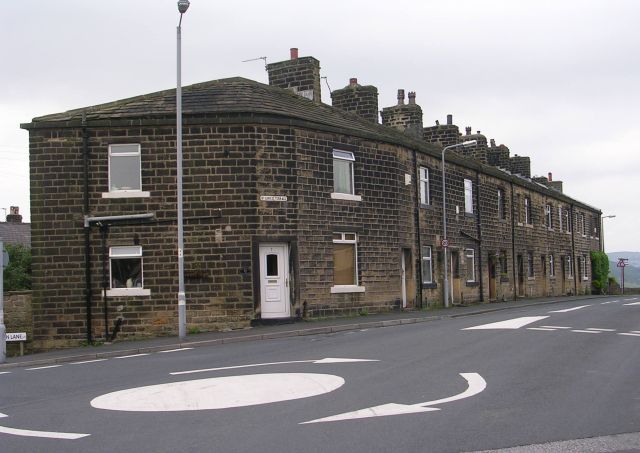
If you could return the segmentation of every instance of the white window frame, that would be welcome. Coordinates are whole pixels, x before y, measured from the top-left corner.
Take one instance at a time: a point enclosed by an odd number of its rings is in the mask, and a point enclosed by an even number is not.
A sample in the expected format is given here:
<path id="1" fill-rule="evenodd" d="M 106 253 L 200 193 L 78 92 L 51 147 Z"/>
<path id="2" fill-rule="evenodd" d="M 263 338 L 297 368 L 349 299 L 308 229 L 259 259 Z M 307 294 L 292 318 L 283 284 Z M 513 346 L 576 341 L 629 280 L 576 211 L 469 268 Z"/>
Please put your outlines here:
<path id="1" fill-rule="evenodd" d="M 571 223 L 570 210 L 566 208 L 564 210 L 565 228 L 565 232 L 567 233 L 571 233 Z"/>
<path id="2" fill-rule="evenodd" d="M 468 275 L 470 270 L 471 278 L 466 280 L 467 283 L 472 283 L 476 282 L 475 261 L 475 250 L 471 248 L 467 248 L 469 249 L 465 249 L 465 264 L 467 264 L 467 273 Z M 471 266 L 468 266 L 469 260 L 471 260 Z M 468 268 L 471 267 L 471 269 Z"/>
<path id="3" fill-rule="evenodd" d="M 355 157 L 353 152 L 335 149 L 334 148 L 332 155 L 332 168 L 334 183 L 333 191 L 331 194 L 332 199 L 348 200 L 353 201 L 361 201 L 362 197 L 355 194 L 354 168 L 355 164 Z M 341 162 L 348 162 L 349 168 L 350 185 L 351 191 L 350 193 L 336 191 L 336 173 L 335 169 L 336 161 Z"/>
<path id="4" fill-rule="evenodd" d="M 358 273 L 358 237 L 357 233 L 349 232 L 333 232 L 333 235 L 341 235 L 340 239 L 332 238 L 332 244 L 352 244 L 354 249 L 354 284 L 348 285 L 333 285 L 330 289 L 330 293 L 356 293 L 365 292 L 365 287 L 359 285 Z M 353 239 L 347 238 L 347 236 L 353 236 Z"/>
<path id="5" fill-rule="evenodd" d="M 549 257 L 549 276 L 551 277 L 555 277 L 555 259 L 553 254 L 550 254 Z"/>
<path id="6" fill-rule="evenodd" d="M 553 225 L 552 208 L 551 204 L 546 204 L 545 207 L 545 219 L 547 226 L 549 230 L 553 229 Z"/>
<path id="7" fill-rule="evenodd" d="M 579 221 L 580 235 L 581 233 L 582 237 L 586 237 L 587 236 L 586 232 L 586 228 L 585 217 L 584 213 L 578 213 Z"/>
<path id="8" fill-rule="evenodd" d="M 473 203 L 473 185 L 471 179 L 464 179 L 465 205 L 465 213 L 474 214 Z"/>
<path id="9" fill-rule="evenodd" d="M 142 198 L 149 197 L 150 193 L 147 191 L 142 191 L 142 166 L 141 145 L 134 143 L 129 143 L 125 144 L 110 144 L 108 147 L 108 191 L 102 193 L 102 198 Z M 139 169 L 139 176 L 138 180 L 140 189 L 112 189 L 112 158 L 116 158 L 119 157 L 138 157 Z M 137 147 L 137 151 L 125 152 L 121 152 L 116 154 L 112 153 L 115 148 L 124 147 L 131 147 L 133 146 Z"/>
<path id="10" fill-rule="evenodd" d="M 506 219 L 506 206 L 504 196 L 504 191 L 502 188 L 498 188 L 497 191 L 498 213 L 498 220 L 502 220 Z"/>
<path id="11" fill-rule="evenodd" d="M 144 266 L 142 248 L 141 246 L 112 246 L 109 250 L 109 281 L 110 289 L 106 290 L 106 295 L 110 297 L 119 296 L 150 296 L 151 293 L 149 289 L 144 288 Z M 140 272 L 142 287 L 120 288 L 114 288 L 110 286 L 113 284 L 112 269 L 112 261 L 115 259 L 126 259 L 129 258 L 140 258 Z"/>
<path id="12" fill-rule="evenodd" d="M 581 273 L 581 277 L 583 281 L 586 281 L 590 278 L 588 277 L 587 262 L 586 255 L 581 255 L 579 258 L 579 265 Z"/>
<path id="13" fill-rule="evenodd" d="M 573 264 L 573 260 L 571 255 L 567 255 L 567 259 L 568 277 L 569 278 L 573 279 L 574 273 Z"/>
<path id="14" fill-rule="evenodd" d="M 558 214 L 559 228 L 559 232 L 563 232 L 563 211 L 561 206 L 558 206 Z"/>
<path id="15" fill-rule="evenodd" d="M 531 208 L 531 201 L 530 197 L 526 196 L 524 198 L 524 207 L 525 225 L 532 225 L 532 221 L 531 216 L 532 213 Z"/>
<path id="16" fill-rule="evenodd" d="M 432 246 L 422 246 L 422 276 L 421 276 L 423 284 L 433 284 L 433 269 L 432 250 Z M 428 266 L 429 272 L 425 280 L 425 266 Z"/>
<path id="17" fill-rule="evenodd" d="M 425 167 L 420 167 L 419 170 L 420 195 L 420 203 L 423 205 L 430 205 L 430 183 L 429 179 L 430 177 L 429 172 L 429 168 Z"/>

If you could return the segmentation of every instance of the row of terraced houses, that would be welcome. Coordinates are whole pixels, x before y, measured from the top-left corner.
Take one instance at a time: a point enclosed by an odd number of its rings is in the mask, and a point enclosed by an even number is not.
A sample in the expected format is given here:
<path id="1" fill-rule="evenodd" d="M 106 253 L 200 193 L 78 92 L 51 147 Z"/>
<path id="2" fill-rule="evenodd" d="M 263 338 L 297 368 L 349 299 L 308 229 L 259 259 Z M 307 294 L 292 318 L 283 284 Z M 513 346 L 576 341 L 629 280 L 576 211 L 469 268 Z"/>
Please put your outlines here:
<path id="1" fill-rule="evenodd" d="M 268 65 L 269 85 L 237 77 L 183 87 L 184 175 L 184 267 L 188 329 L 207 330 L 242 328 L 259 321 L 351 315 L 357 313 L 442 306 L 444 273 L 442 171 L 442 147 L 469 142 L 474 144 L 446 152 L 445 171 L 449 290 L 454 304 L 510 300 L 515 298 L 588 293 L 591 285 L 589 251 L 600 250 L 600 210 L 562 194 L 562 183 L 550 177 L 532 178 L 529 158 L 511 154 L 509 149 L 468 128 L 462 134 L 449 115 L 443 123 L 425 127 L 415 93 L 399 90 L 397 104 L 378 111 L 378 89 L 351 79 L 345 88 L 331 92 L 332 107 L 321 103 L 319 61 L 293 52 L 289 60 Z M 177 258 L 176 107 L 175 89 L 36 118 L 21 127 L 29 131 L 32 230 L 34 341 L 37 349 L 66 346 L 90 339 L 169 335 L 177 333 L 178 262 Z"/>

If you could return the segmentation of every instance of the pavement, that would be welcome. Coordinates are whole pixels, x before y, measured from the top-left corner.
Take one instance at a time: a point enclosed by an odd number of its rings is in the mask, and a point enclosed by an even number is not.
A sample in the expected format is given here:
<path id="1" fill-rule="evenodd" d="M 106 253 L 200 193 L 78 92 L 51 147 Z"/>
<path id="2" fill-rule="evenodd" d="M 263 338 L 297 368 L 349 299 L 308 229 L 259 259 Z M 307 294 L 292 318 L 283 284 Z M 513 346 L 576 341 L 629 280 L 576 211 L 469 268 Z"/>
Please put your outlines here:
<path id="1" fill-rule="evenodd" d="M 244 329 L 222 332 L 213 332 L 190 334 L 183 340 L 176 336 L 134 340 L 123 340 L 99 345 L 62 349 L 7 358 L 5 363 L 0 363 L 0 370 L 17 367 L 32 366 L 43 366 L 61 363 L 171 350 L 181 348 L 189 348 L 218 345 L 248 341 L 259 341 L 287 337 L 326 334 L 345 331 L 385 327 L 433 321 L 442 319 L 462 317 L 531 306 L 600 298 L 605 296 L 563 296 L 560 297 L 520 299 L 516 301 L 496 302 L 423 310 L 405 310 L 355 317 L 300 321 L 285 324 L 271 325 L 260 325 Z"/>

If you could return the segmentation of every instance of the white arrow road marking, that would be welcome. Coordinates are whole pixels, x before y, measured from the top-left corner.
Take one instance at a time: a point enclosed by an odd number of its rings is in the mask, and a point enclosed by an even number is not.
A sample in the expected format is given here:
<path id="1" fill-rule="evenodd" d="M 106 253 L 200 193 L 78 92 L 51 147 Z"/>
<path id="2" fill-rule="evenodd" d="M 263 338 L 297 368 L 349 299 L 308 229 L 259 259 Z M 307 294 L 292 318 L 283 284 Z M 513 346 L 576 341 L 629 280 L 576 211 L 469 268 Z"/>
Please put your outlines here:
<path id="1" fill-rule="evenodd" d="M 548 313 L 564 313 L 573 311 L 588 307 L 592 306 L 590 305 L 582 305 L 584 306 L 579 306 L 567 309 L 551 311 Z"/>
<path id="2" fill-rule="evenodd" d="M 327 364 L 334 363 L 375 362 L 380 360 L 364 359 L 334 358 L 323 358 L 325 359 L 313 360 L 287 361 L 277 362 L 273 362 L 253 364 L 233 366 L 212 368 L 174 372 L 168 373 L 171 375 L 178 375 L 198 373 L 204 372 L 236 369 L 265 366 L 276 365 L 302 363 Z"/>
<path id="3" fill-rule="evenodd" d="M 39 431 L 19 429 L 0 426 L 0 433 L 26 437 L 38 437 L 42 438 L 63 439 L 73 440 L 78 439 L 84 437 L 90 436 L 90 434 L 55 432 Z M 0 418 L 8 417 L 6 414 L 0 413 Z"/>
<path id="4" fill-rule="evenodd" d="M 486 381 L 477 373 L 460 373 L 461 376 L 468 381 L 468 388 L 462 393 L 446 398 L 411 405 L 392 403 L 372 407 L 309 421 L 300 423 L 301 424 L 307 424 L 337 421 L 396 415 L 420 413 L 441 410 L 438 408 L 434 408 L 429 406 L 439 405 L 471 397 L 482 392 L 486 387 Z"/>
<path id="5" fill-rule="evenodd" d="M 498 329 L 518 329 L 524 326 L 540 320 L 548 318 L 548 316 L 537 316 L 533 317 L 523 317 L 487 324 L 466 328 L 461 330 L 475 330 Z"/>

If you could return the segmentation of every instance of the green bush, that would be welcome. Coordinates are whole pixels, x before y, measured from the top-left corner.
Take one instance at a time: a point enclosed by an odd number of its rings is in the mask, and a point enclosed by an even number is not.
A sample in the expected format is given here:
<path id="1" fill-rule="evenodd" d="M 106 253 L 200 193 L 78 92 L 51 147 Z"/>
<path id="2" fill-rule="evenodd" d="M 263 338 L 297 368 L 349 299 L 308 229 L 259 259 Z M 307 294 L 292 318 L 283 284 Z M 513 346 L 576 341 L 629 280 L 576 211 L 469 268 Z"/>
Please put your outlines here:
<path id="1" fill-rule="evenodd" d="M 593 251 L 590 253 L 592 274 L 592 286 L 594 294 L 603 294 L 608 287 L 609 263 L 608 257 L 605 253 L 597 251 Z"/>
<path id="2" fill-rule="evenodd" d="M 14 291 L 27 290 L 31 289 L 31 252 L 30 248 L 20 244 L 5 244 L 4 248 L 6 249 L 9 255 L 9 264 L 4 270 L 3 287 L 4 291 Z"/>

